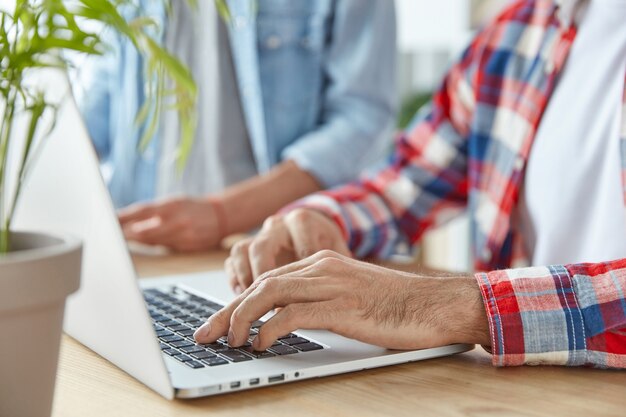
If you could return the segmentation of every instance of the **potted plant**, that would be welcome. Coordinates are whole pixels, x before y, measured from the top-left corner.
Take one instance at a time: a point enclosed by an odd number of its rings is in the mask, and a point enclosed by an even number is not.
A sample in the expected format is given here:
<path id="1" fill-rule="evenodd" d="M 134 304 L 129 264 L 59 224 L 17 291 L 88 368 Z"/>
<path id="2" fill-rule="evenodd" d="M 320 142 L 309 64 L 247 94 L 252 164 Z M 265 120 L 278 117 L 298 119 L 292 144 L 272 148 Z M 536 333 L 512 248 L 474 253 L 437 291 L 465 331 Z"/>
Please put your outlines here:
<path id="1" fill-rule="evenodd" d="M 36 84 L 29 81 L 42 70 L 51 69 L 66 71 L 72 66 L 67 53 L 93 55 L 107 53 L 107 46 L 100 35 L 104 30 L 114 30 L 129 40 L 143 56 L 147 78 L 146 103 L 137 116 L 138 122 L 149 124 L 141 143 L 145 145 L 156 128 L 163 98 L 170 96 L 181 121 L 181 151 L 178 158 L 182 167 L 194 134 L 196 88 L 189 70 L 159 45 L 157 24 L 148 16 L 142 16 L 134 0 L 14 0 L 8 7 L 0 0 L 0 141 L 0 416 L 45 416 L 51 413 L 65 298 L 79 288 L 81 252 L 80 241 L 72 237 L 14 231 L 11 226 L 21 190 L 39 147 L 45 144 L 46 132 L 52 128 L 56 106 Z M 10 147 L 17 147 L 21 159 L 10 170 L 8 158 Z M 224 0 L 215 0 L 222 17 L 229 18 Z M 18 118 L 24 125 L 20 137 L 16 137 Z M 172 90 L 164 89 L 164 79 L 171 80 Z M 196 0 L 187 0 L 192 7 Z"/>

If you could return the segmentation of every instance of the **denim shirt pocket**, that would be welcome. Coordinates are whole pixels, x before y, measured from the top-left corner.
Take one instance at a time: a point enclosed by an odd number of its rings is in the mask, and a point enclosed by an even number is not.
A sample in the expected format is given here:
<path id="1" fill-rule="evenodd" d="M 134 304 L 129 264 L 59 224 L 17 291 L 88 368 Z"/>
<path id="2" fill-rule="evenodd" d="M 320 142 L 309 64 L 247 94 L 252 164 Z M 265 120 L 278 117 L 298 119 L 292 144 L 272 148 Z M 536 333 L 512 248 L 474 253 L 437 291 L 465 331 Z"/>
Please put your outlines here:
<path id="1" fill-rule="evenodd" d="M 322 73 L 323 57 L 327 32 L 325 16 L 321 14 L 283 13 L 266 13 L 260 12 L 257 18 L 257 32 L 262 81 L 272 93 L 272 100 L 288 104 L 307 99 L 318 92 L 316 87 L 321 80 Z"/>
<path id="2" fill-rule="evenodd" d="M 292 0 L 279 7 L 268 3 L 281 3 L 281 0 L 260 1 L 257 19 L 257 29 L 260 75 L 268 138 L 274 141 L 278 152 L 305 132 L 312 129 L 318 121 L 324 86 L 324 58 L 327 41 L 329 37 L 329 12 L 319 8 L 319 2 L 299 1 Z"/>

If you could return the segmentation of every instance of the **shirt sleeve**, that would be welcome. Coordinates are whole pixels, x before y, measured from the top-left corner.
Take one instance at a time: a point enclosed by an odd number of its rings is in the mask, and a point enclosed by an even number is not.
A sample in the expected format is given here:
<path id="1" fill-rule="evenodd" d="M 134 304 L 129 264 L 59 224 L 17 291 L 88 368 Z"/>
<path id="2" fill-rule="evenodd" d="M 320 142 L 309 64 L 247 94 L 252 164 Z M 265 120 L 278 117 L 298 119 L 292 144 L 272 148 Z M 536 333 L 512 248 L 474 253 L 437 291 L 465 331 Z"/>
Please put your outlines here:
<path id="1" fill-rule="evenodd" d="M 626 259 L 616 261 L 592 264 L 561 265 L 504 270 L 476 274 L 487 313 L 492 341 L 493 364 L 497 366 L 534 365 L 566 365 L 571 366 L 588 365 L 605 368 L 626 368 Z"/>
<path id="2" fill-rule="evenodd" d="M 302 169 L 311 173 L 327 188 L 355 179 L 362 168 L 376 158 L 380 158 L 390 147 L 390 131 L 393 126 L 396 107 L 395 65 L 396 59 L 395 11 L 392 1 L 364 0 L 347 0 L 335 3 L 328 50 L 323 56 L 323 69 L 327 84 L 323 95 L 319 126 L 299 138 L 282 152 L 281 158 L 293 160 Z"/>
<path id="3" fill-rule="evenodd" d="M 468 200 L 468 140 L 471 118 L 476 104 L 474 86 L 475 70 L 480 60 L 481 51 L 490 35 L 482 31 L 446 75 L 442 85 L 427 108 L 416 115 L 408 130 L 398 138 L 391 158 L 379 172 L 362 178 L 355 182 L 327 191 L 315 194 L 297 202 L 287 209 L 305 206 L 325 212 L 341 227 L 350 248 L 357 257 L 371 256 L 385 258 L 398 253 L 406 253 L 428 228 L 445 223 L 466 209 Z"/>

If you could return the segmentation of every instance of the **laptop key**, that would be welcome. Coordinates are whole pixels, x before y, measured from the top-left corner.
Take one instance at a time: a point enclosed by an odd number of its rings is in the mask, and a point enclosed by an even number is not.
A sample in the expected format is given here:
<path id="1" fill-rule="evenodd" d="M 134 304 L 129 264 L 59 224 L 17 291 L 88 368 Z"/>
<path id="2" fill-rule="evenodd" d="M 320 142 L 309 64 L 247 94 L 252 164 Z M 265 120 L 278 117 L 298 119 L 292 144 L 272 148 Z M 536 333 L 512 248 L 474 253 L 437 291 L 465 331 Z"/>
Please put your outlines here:
<path id="1" fill-rule="evenodd" d="M 249 355 L 253 356 L 254 358 L 261 359 L 270 357 L 274 357 L 275 355 L 274 353 L 267 351 L 258 351 L 254 350 L 251 346 L 249 347 L 240 348 L 239 350 L 244 352 Z"/>
<path id="2" fill-rule="evenodd" d="M 222 358 L 216 356 L 216 357 L 204 359 L 201 361 L 205 364 L 209 366 L 217 366 L 226 364 L 230 363 L 228 361 Z"/>
<path id="3" fill-rule="evenodd" d="M 289 335 L 282 336 L 277 339 L 282 340 L 292 338 L 298 337 L 298 336 L 292 333 L 287 334 Z"/>
<path id="4" fill-rule="evenodd" d="M 275 346 L 282 345 L 282 343 L 280 341 L 276 340 L 276 342 L 275 340 L 271 346 Z M 251 344 L 254 340 L 256 338 L 256 334 L 255 336 L 251 336 L 248 338 L 248 342 Z M 245 344 L 244 347 L 246 346 Z"/>
<path id="5" fill-rule="evenodd" d="M 184 362 L 185 364 L 186 365 L 194 369 L 196 369 L 203 368 L 204 366 L 201 362 L 193 360 L 188 361 Z"/>
<path id="6" fill-rule="evenodd" d="M 192 357 L 196 358 L 197 359 L 202 359 L 215 358 L 217 357 L 216 354 L 210 352 L 204 351 L 200 351 L 196 352 L 190 353 Z"/>
<path id="7" fill-rule="evenodd" d="M 217 355 L 214 353 L 208 352 L 205 350 L 201 350 L 203 351 L 189 353 L 191 354 L 190 355 L 197 359 L 204 359 L 213 358 L 217 358 Z"/>
<path id="8" fill-rule="evenodd" d="M 310 342 L 307 343 L 294 345 L 293 347 L 299 350 L 304 352 L 318 350 L 323 349 L 323 346 L 320 345 L 316 343 Z"/>
<path id="9" fill-rule="evenodd" d="M 270 351 L 278 355 L 283 355 L 294 354 L 298 352 L 298 350 L 286 345 L 280 345 L 269 348 L 269 352 Z"/>
<path id="10" fill-rule="evenodd" d="M 177 332 L 183 330 L 189 329 L 190 328 L 184 325 L 180 324 L 178 325 L 169 327 L 170 330 Z"/>
<path id="11" fill-rule="evenodd" d="M 179 355 L 177 355 L 173 357 L 181 362 L 185 362 L 193 360 L 192 358 L 186 355 L 182 354 Z"/>
<path id="12" fill-rule="evenodd" d="M 196 345 L 192 345 L 190 346 L 189 346 L 181 348 L 181 350 L 185 353 L 191 353 L 205 351 L 205 348 L 201 347 L 203 346 Z"/>
<path id="13" fill-rule="evenodd" d="M 176 300 L 175 298 L 168 294 L 164 292 L 162 292 L 159 296 L 161 299 L 166 301 L 169 303 L 175 302 Z"/>
<path id="14" fill-rule="evenodd" d="M 264 323 L 263 321 L 257 320 L 251 324 L 251 328 L 257 328 L 261 327 Z"/>
<path id="15" fill-rule="evenodd" d="M 216 352 L 220 352 L 229 350 L 230 348 L 229 346 L 224 344 L 218 343 L 214 343 L 210 344 L 202 345 L 209 349 Z"/>
<path id="16" fill-rule="evenodd" d="M 226 351 L 220 352 L 220 355 L 233 362 L 241 362 L 251 360 L 253 359 L 249 356 L 243 353 L 236 350 L 228 350 Z"/>
<path id="17" fill-rule="evenodd" d="M 183 339 L 183 338 L 177 335 L 171 335 L 169 336 L 162 336 L 158 338 L 162 340 L 163 341 L 169 343 L 173 342 L 182 341 Z"/>
<path id="18" fill-rule="evenodd" d="M 167 318 L 166 319 L 161 321 L 157 320 L 161 325 L 167 327 L 174 326 L 180 324 L 178 321 Z"/>
<path id="19" fill-rule="evenodd" d="M 163 330 L 157 330 L 156 333 L 157 337 L 162 337 L 171 336 L 175 334 L 165 329 L 161 329 Z"/>
<path id="20" fill-rule="evenodd" d="M 168 345 L 164 343 L 160 343 L 160 349 L 163 350 L 168 349 L 169 347 Z"/>
<path id="21" fill-rule="evenodd" d="M 228 345 L 230 346 L 228 347 L 232 349 L 243 348 L 250 347 L 252 345 L 250 341 L 247 341 L 241 345 L 236 347 Z"/>
<path id="22" fill-rule="evenodd" d="M 301 337 L 293 337 L 295 338 L 290 338 L 281 340 L 283 344 L 289 345 L 290 346 L 309 342 L 309 340 Z"/>
<path id="23" fill-rule="evenodd" d="M 169 349 L 164 349 L 163 352 L 170 356 L 174 356 L 182 354 L 180 352 L 172 348 L 167 348 Z"/>
<path id="24" fill-rule="evenodd" d="M 187 337 L 192 336 L 195 332 L 195 330 L 187 328 L 186 330 L 177 331 L 177 333 L 183 336 Z"/>
<path id="25" fill-rule="evenodd" d="M 180 307 L 187 310 L 195 308 L 197 306 L 193 303 L 190 303 L 185 301 L 181 301 L 178 303 Z"/>
<path id="26" fill-rule="evenodd" d="M 194 345 L 193 344 L 192 342 L 185 340 L 181 340 L 183 341 L 179 341 L 170 343 L 171 346 L 178 348 L 182 348 L 190 346 Z"/>
<path id="27" fill-rule="evenodd" d="M 216 311 L 222 310 L 223 306 L 217 303 L 205 300 L 203 300 L 202 303 L 204 306 Z"/>

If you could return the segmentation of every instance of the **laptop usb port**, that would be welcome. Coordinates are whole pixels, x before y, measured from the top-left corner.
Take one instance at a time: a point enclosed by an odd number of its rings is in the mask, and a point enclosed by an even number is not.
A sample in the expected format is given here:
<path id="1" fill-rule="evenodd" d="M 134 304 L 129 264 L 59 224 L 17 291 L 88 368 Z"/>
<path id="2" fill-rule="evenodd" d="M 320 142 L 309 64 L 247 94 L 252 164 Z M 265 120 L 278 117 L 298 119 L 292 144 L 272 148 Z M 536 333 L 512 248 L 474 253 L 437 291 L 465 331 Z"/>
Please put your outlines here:
<path id="1" fill-rule="evenodd" d="M 284 374 L 279 374 L 281 375 L 270 376 L 268 379 L 268 383 L 273 383 L 277 382 L 284 381 L 285 377 Z"/>
<path id="2" fill-rule="evenodd" d="M 231 382 L 230 387 L 232 389 L 239 388 L 241 385 L 242 384 L 238 381 L 234 382 Z"/>
<path id="3" fill-rule="evenodd" d="M 249 384 L 250 386 L 254 386 L 259 384 L 260 383 L 260 379 L 258 378 L 252 378 L 254 379 L 250 379 Z"/>

